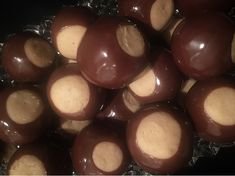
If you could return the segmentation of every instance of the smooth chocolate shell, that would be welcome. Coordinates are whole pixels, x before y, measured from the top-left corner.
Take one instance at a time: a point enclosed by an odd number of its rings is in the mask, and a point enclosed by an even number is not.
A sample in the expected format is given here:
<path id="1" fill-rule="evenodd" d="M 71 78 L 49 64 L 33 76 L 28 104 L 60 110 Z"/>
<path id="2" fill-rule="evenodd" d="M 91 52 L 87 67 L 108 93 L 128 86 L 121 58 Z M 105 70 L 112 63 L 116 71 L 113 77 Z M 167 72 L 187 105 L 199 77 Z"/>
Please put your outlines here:
<path id="1" fill-rule="evenodd" d="M 190 16 L 195 16 L 203 13 L 215 11 L 228 12 L 231 8 L 235 6 L 235 4 L 234 0 L 228 0 L 224 1 L 218 0 L 198 0 L 194 1 L 182 0 L 175 0 L 176 8 L 178 8 L 179 11 L 181 15 L 183 15 L 187 17 Z"/>
<path id="2" fill-rule="evenodd" d="M 192 141 L 192 128 L 189 122 L 181 111 L 177 110 L 172 106 L 163 104 L 158 104 L 154 105 L 151 105 L 144 108 L 137 112 L 133 118 L 129 122 L 127 128 L 127 141 L 129 150 L 135 162 L 146 171 L 152 173 L 157 174 L 155 173 L 162 174 L 173 173 L 185 167 L 192 156 L 193 145 Z M 141 150 L 137 143 L 137 130 L 143 119 L 147 116 L 156 112 L 164 112 L 170 114 L 177 122 L 180 126 L 182 132 L 181 135 L 180 141 L 177 152 L 171 157 L 167 159 L 160 159 L 152 157 L 145 153 Z"/>
<path id="3" fill-rule="evenodd" d="M 94 175 L 107 174 L 109 175 L 122 174 L 125 170 L 130 161 L 129 154 L 125 141 L 124 126 L 119 124 L 114 123 L 116 122 L 104 121 L 96 121 L 87 127 L 79 134 L 75 140 L 72 152 L 72 159 L 74 168 L 77 173 L 86 175 L 90 174 Z M 101 143 L 102 142 L 110 142 L 115 144 L 119 147 L 122 152 L 122 162 L 119 167 L 115 170 L 110 172 L 106 172 L 97 168 L 92 158 L 92 154 L 95 146 L 99 143 Z"/>
<path id="4" fill-rule="evenodd" d="M 56 128 L 55 133 L 59 135 L 60 137 L 64 139 L 70 143 L 73 143 L 74 140 L 77 134 L 78 134 L 87 126 L 92 122 L 92 120 L 88 120 L 80 121 L 67 119 L 58 117 L 57 127 Z"/>
<path id="5" fill-rule="evenodd" d="M 46 172 L 46 175 L 70 175 L 72 172 L 72 165 L 69 153 L 67 150 L 61 147 L 56 146 L 45 142 L 39 142 L 35 143 L 23 146 L 14 153 L 9 162 L 7 168 L 7 174 L 11 173 L 10 172 L 11 166 L 13 166 L 14 162 L 16 162 L 24 156 L 36 157 L 38 161 L 40 161 L 43 165 Z M 30 166 L 30 164 L 26 162 L 25 163 L 21 163 L 22 165 L 25 164 L 25 167 Z M 33 173 L 30 174 L 34 175 Z M 25 172 L 28 173 L 28 172 L 29 171 Z M 32 169 L 34 168 L 29 168 Z"/>
<path id="6" fill-rule="evenodd" d="M 185 106 L 186 96 L 189 91 L 192 87 L 197 81 L 191 78 L 185 78 L 181 86 L 181 88 L 177 95 L 175 99 L 177 103 L 178 104 L 182 107 L 184 108 Z"/>
<path id="7" fill-rule="evenodd" d="M 121 89 L 112 99 L 107 106 L 98 113 L 97 117 L 100 119 L 104 119 L 109 118 L 117 120 L 126 121 L 127 121 L 132 118 L 133 118 L 135 112 L 136 112 L 141 108 L 141 104 L 130 94 L 129 90 L 125 89 Z"/>
<path id="8" fill-rule="evenodd" d="M 234 24 L 229 18 L 222 14 L 207 14 L 198 16 L 185 19 L 176 30 L 173 35 L 171 45 L 172 52 L 175 58 L 175 62 L 181 71 L 186 75 L 197 80 L 201 80 L 220 75 L 224 73 L 229 70 L 232 66 L 232 44 L 234 32 Z"/>
<path id="9" fill-rule="evenodd" d="M 95 116 L 98 111 L 101 107 L 103 103 L 104 97 L 104 93 L 102 89 L 88 82 L 81 74 L 79 66 L 76 64 L 68 64 L 60 67 L 55 70 L 51 75 L 47 84 L 47 96 L 50 104 L 55 113 L 59 116 L 63 118 L 65 118 L 73 120 L 87 120 L 95 118 Z M 86 84 L 88 88 L 89 95 L 88 99 L 88 103 L 78 112 L 72 113 L 62 112 L 59 108 L 55 103 L 51 96 L 51 91 L 54 84 L 59 80 L 69 76 L 77 76 L 81 78 Z M 65 89 L 67 90 L 65 91 L 71 91 L 69 90 Z"/>
<path id="10" fill-rule="evenodd" d="M 2 123 L 0 123 L 0 138 L 4 141 L 8 143 L 15 144 L 24 144 L 29 143 L 35 140 L 40 137 L 51 124 L 53 116 L 49 108 L 48 107 L 47 101 L 46 101 L 41 93 L 38 89 L 31 87 L 25 87 L 19 88 L 21 87 L 17 88 L 8 88 L 0 92 L 0 112 L 1 116 L 0 119 Z M 25 90 L 30 91 L 36 94 L 40 97 L 43 104 L 43 110 L 35 120 L 31 122 L 23 124 L 20 124 L 12 120 L 9 115 L 7 111 L 7 101 L 10 95 L 17 91 L 22 91 L 20 90 L 24 91 Z M 23 99 L 21 103 L 24 103 Z"/>
<path id="11" fill-rule="evenodd" d="M 24 32 L 16 34 L 15 34 L 9 37 L 5 43 L 3 48 L 2 55 L 2 63 L 4 68 L 9 75 L 15 80 L 21 82 L 36 82 L 44 80 L 50 72 L 53 67 L 53 64 L 55 59 L 56 53 L 54 49 L 49 42 L 44 39 L 40 36 L 36 34 L 28 32 Z M 36 40 L 38 40 L 48 46 L 47 51 L 43 51 L 42 49 L 46 49 L 45 48 L 37 46 L 37 42 L 31 42 L 30 46 L 34 49 L 33 53 L 31 53 L 31 57 L 35 57 L 36 55 L 38 60 L 41 57 L 50 57 L 48 61 L 43 60 L 48 63 L 42 67 L 40 67 L 32 63 L 27 55 L 26 50 L 26 46 L 27 42 L 31 39 Z M 48 52 L 47 55 L 43 55 L 43 52 Z M 38 49 L 37 53 L 34 52 Z"/>
<path id="12" fill-rule="evenodd" d="M 143 35 L 138 29 L 135 24 L 128 20 L 124 18 L 116 17 L 100 17 L 87 31 L 78 50 L 77 58 L 81 69 L 82 74 L 91 82 L 101 87 L 111 89 L 116 89 L 124 87 L 129 82 L 143 69 L 147 62 L 146 58 L 148 51 L 148 43 L 145 39 Z M 135 32 L 142 38 L 140 46 L 142 51 L 138 50 L 137 51 L 140 55 L 135 56 L 135 57 L 128 54 L 122 49 L 118 42 L 117 35 L 117 30 L 122 27 L 128 26 L 137 31 Z"/>
<path id="13" fill-rule="evenodd" d="M 53 44 L 54 44 L 57 49 L 65 58 L 65 60 L 76 60 L 76 53 L 75 55 L 70 53 L 61 53 L 60 49 L 64 50 L 62 45 L 67 45 L 65 44 L 70 42 L 65 40 L 64 44 L 61 44 L 61 46 L 58 46 L 57 39 L 58 35 L 64 30 L 68 29 L 69 27 L 73 27 L 77 28 L 76 33 L 74 33 L 74 37 L 78 39 L 76 41 L 73 37 L 73 39 L 79 47 L 80 43 L 78 40 L 82 39 L 88 27 L 92 25 L 95 21 L 97 17 L 96 16 L 90 9 L 83 7 L 66 7 L 62 9 L 56 14 L 51 27 Z M 68 36 L 66 40 L 71 40 Z M 69 46 L 73 48 L 73 45 Z"/>
<path id="14" fill-rule="evenodd" d="M 132 85 L 135 84 L 135 81 L 129 84 L 128 89 L 129 87 L 129 90 L 132 94 L 140 103 L 144 104 L 162 101 L 170 100 L 174 98 L 180 89 L 182 83 L 182 79 L 183 79 L 182 75 L 179 71 L 174 62 L 173 56 L 172 56 L 171 52 L 166 49 L 153 49 L 153 50 L 149 57 L 150 63 L 149 67 L 153 73 L 154 78 L 155 79 L 151 81 L 154 86 L 154 88 L 150 94 L 141 96 L 134 91 Z M 141 87 L 141 89 L 146 90 L 148 87 L 147 83 L 142 82 L 144 83 L 142 84 L 138 83 L 135 85 Z"/>
<path id="15" fill-rule="evenodd" d="M 174 32 L 176 29 L 184 19 L 183 17 L 179 17 L 175 15 L 176 16 L 173 16 L 171 20 L 170 20 L 168 25 L 166 27 L 163 32 L 163 36 L 168 45 L 170 46 L 172 37 Z"/>
<path id="16" fill-rule="evenodd" d="M 221 78 L 216 78 L 208 80 L 203 81 L 199 81 L 195 83 L 188 93 L 186 97 L 186 107 L 193 121 L 199 136 L 209 141 L 216 142 L 228 142 L 235 141 L 235 125 L 231 125 L 225 126 L 220 124 L 215 121 L 206 113 L 204 105 L 205 100 L 212 91 L 218 88 L 230 88 L 235 91 L 235 88 L 234 79 L 229 78 L 225 77 L 219 77 Z M 223 102 L 219 99 L 216 101 L 221 103 L 221 107 L 223 107 Z"/>
<path id="17" fill-rule="evenodd" d="M 150 0 L 146 1 L 138 0 L 118 0 L 118 5 L 119 15 L 133 18 L 139 21 L 144 24 L 147 31 L 151 31 L 150 29 L 157 31 L 161 31 L 166 26 L 174 12 L 174 5 L 173 1 L 169 0 L 162 1 L 160 0 Z M 160 12 L 163 8 L 165 11 L 161 13 Z M 158 3 L 162 3 L 157 5 L 154 5 Z M 154 6 L 160 6 L 157 8 Z M 152 16 L 155 15 L 155 18 Z M 157 9 L 153 9 L 154 7 Z M 164 20 L 164 21 L 161 20 L 165 19 Z M 171 4 L 169 5 L 166 4 Z"/>

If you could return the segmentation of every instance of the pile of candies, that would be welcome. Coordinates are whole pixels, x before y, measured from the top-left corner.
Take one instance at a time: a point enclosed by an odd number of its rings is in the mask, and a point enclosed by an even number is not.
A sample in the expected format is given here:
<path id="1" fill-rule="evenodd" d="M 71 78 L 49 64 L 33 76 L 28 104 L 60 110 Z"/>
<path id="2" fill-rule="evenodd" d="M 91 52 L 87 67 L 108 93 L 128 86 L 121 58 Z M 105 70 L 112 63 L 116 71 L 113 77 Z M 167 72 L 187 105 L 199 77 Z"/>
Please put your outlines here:
<path id="1" fill-rule="evenodd" d="M 211 148 L 209 152 L 216 154 L 220 146 L 232 145 L 235 140 L 235 79 L 234 75 L 235 51 L 235 26 L 232 17 L 235 0 L 200 0 L 196 1 L 182 0 L 118 0 L 116 1 L 79 1 L 78 5 L 61 8 L 53 18 L 45 21 L 41 25 L 27 28 L 21 32 L 8 36 L 2 46 L 1 56 L 2 76 L 0 95 L 0 136 L 2 152 L 1 158 L 5 167 L 4 174 L 17 175 L 88 174 L 105 174 L 109 175 L 122 174 L 171 174 L 176 173 L 195 163 L 206 148 Z"/>

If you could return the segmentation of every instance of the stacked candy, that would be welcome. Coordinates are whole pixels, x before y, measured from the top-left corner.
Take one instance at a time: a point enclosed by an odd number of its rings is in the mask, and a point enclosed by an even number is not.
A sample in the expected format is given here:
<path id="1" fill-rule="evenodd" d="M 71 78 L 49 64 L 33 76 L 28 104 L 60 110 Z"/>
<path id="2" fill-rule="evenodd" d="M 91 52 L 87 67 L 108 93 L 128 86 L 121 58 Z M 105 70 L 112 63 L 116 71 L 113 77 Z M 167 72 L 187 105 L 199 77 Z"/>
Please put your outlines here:
<path id="1" fill-rule="evenodd" d="M 227 73 L 233 71 L 235 59 L 235 27 L 233 21 L 225 15 L 235 4 L 234 0 L 200 0 L 196 1 L 180 0 L 118 0 L 118 16 L 97 16 L 89 9 L 82 7 L 65 7 L 55 16 L 51 28 L 52 44 L 41 36 L 30 32 L 17 33 L 8 37 L 4 44 L 2 52 L 2 65 L 15 84 L 0 91 L 0 139 L 10 145 L 19 145 L 20 147 L 12 156 L 7 167 L 7 174 L 37 174 L 41 175 L 56 174 L 71 174 L 73 169 L 77 174 L 123 174 L 132 160 L 147 172 L 165 174 L 174 173 L 186 167 L 192 156 L 193 150 L 194 136 L 198 136 L 209 142 L 228 143 L 235 141 L 235 78 Z M 50 141 L 58 137 L 57 143 L 53 145 Z"/>

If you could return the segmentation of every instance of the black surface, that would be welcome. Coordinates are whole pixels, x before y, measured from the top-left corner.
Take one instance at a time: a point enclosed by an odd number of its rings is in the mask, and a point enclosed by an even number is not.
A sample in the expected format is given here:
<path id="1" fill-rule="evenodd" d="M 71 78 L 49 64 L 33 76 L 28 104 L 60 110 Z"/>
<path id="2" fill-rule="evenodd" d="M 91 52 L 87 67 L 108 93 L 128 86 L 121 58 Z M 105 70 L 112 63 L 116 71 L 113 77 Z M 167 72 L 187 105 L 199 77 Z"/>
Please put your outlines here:
<path id="1" fill-rule="evenodd" d="M 77 1 L 73 0 L 58 0 L 38 1 L 40 0 L 35 1 L 31 1 L 21 0 L 22 1 L 14 0 L 2 0 L 0 7 L 0 42 L 3 42 L 7 35 L 13 33 L 20 31 L 25 25 L 32 24 L 39 24 L 43 17 L 53 15 L 60 9 L 63 5 L 76 4 Z M 180 174 L 235 174 L 235 147 L 231 147 L 229 148 L 221 149 L 217 156 L 213 158 L 203 158 L 199 159 L 195 166 L 179 173 Z"/>
<path id="2" fill-rule="evenodd" d="M 0 23 L 1 21 L 0 27 L 1 25 L 0 32 L 0 41 L 2 42 L 6 37 L 6 35 L 20 31 L 25 25 L 34 24 L 39 24 L 41 19 L 46 16 L 54 15 L 63 5 L 76 4 L 76 1 L 68 0 L 53 0 L 43 1 L 35 0 L 37 1 L 31 0 L 33 1 L 19 0 L 21 1 L 15 0 L 2 0 L 0 3 Z"/>
<path id="3" fill-rule="evenodd" d="M 235 174 L 235 147 L 228 147 L 226 148 L 221 148 L 218 154 L 214 157 L 208 158 L 204 157 L 199 159 L 196 164 L 192 167 L 188 168 L 178 174 L 194 174 L 199 175 L 203 174 L 210 175 L 222 175 L 226 174 L 233 175 Z"/>

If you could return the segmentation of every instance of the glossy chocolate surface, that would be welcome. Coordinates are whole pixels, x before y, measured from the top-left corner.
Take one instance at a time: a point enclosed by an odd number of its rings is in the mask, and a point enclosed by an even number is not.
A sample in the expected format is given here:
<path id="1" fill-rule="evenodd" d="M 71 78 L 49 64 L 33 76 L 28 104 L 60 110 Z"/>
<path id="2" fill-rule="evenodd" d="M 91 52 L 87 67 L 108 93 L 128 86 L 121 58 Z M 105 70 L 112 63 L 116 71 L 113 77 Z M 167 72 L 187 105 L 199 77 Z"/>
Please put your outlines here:
<path id="1" fill-rule="evenodd" d="M 185 167 L 192 156 L 192 152 L 193 148 L 192 143 L 192 128 L 190 124 L 186 119 L 184 114 L 180 111 L 172 107 L 174 106 L 159 104 L 148 106 L 139 111 L 135 115 L 135 117 L 131 119 L 128 125 L 127 130 L 127 135 L 128 147 L 131 154 L 135 162 L 142 167 L 145 171 L 156 174 L 166 174 L 173 173 L 182 168 Z M 180 126 L 182 131 L 180 143 L 178 150 L 171 158 L 167 159 L 160 159 L 152 157 L 142 152 L 138 146 L 136 142 L 136 135 L 138 127 L 143 119 L 150 114 L 155 112 L 165 112 L 170 114 L 178 122 Z"/>
<path id="2" fill-rule="evenodd" d="M 29 143 L 33 141 L 42 135 L 45 131 L 51 125 L 52 115 L 49 109 L 48 110 L 48 105 L 46 101 L 41 93 L 38 89 L 32 87 L 22 88 L 24 87 L 20 88 L 8 88 L 0 92 L 0 115 L 1 113 L 0 119 L 1 123 L 0 124 L 0 138 L 4 141 L 8 143 L 15 144 L 24 144 Z M 10 95 L 16 91 L 22 90 L 26 90 L 25 89 L 33 92 L 37 94 L 41 97 L 44 104 L 43 110 L 37 119 L 31 122 L 24 124 L 19 124 L 15 122 L 10 118 L 6 108 L 6 102 L 9 96 Z"/>
<path id="3" fill-rule="evenodd" d="M 149 33 L 150 34 L 157 30 L 158 29 L 154 29 L 153 25 L 151 22 L 151 11 L 153 4 L 158 0 L 150 0 L 146 1 L 138 0 L 118 0 L 118 6 L 119 14 L 120 16 L 124 16 L 132 18 L 140 22 L 139 24 L 143 27 L 143 29 Z"/>
<path id="4" fill-rule="evenodd" d="M 51 98 L 50 92 L 51 90 L 52 85 L 58 80 L 64 77 L 72 75 L 76 75 L 82 77 L 79 66 L 76 64 L 67 64 L 56 69 L 51 75 L 48 82 L 47 87 L 47 96 L 50 104 L 55 113 L 59 116 L 63 118 L 67 118 L 73 120 L 84 120 L 93 119 L 100 108 L 102 106 L 104 98 L 104 94 L 103 90 L 90 83 L 84 79 L 86 82 L 89 88 L 89 98 L 88 103 L 85 108 L 81 111 L 76 113 L 66 113 L 62 112 L 56 107 Z"/>
<path id="5" fill-rule="evenodd" d="M 176 6 L 176 8 L 178 8 L 181 14 L 185 16 L 191 16 L 196 15 L 210 11 L 224 11 L 224 12 L 228 11 L 235 5 L 235 1 L 233 0 L 228 0 L 224 1 L 220 0 L 196 0 L 192 1 L 186 0 L 175 0 Z"/>
<path id="6" fill-rule="evenodd" d="M 150 67 L 153 71 L 155 76 L 155 86 L 154 90 L 152 94 L 147 96 L 140 96 L 136 94 L 132 91 L 130 87 L 129 88 L 130 91 L 137 100 L 143 104 L 156 102 L 170 100 L 174 98 L 180 89 L 182 82 L 182 75 L 179 71 L 174 62 L 171 52 L 165 49 L 153 49 L 153 50 L 149 57 L 150 63 Z M 145 85 L 139 85 L 144 88 L 145 90 Z"/>
<path id="7" fill-rule="evenodd" d="M 128 90 L 124 89 L 122 89 L 115 95 L 106 107 L 98 113 L 97 117 L 100 119 L 104 119 L 109 118 L 117 120 L 126 121 L 127 121 L 132 118 L 133 118 L 135 112 L 139 110 L 141 107 L 140 103 L 132 99 L 132 97 L 127 97 L 128 105 L 126 105 L 124 98 L 127 96 L 131 96 L 133 95 L 128 95 L 126 94 L 130 94 Z M 127 106 L 129 105 L 129 106 L 133 105 L 134 107 L 135 108 L 131 109 Z"/>
<path id="8" fill-rule="evenodd" d="M 128 165 L 130 160 L 129 153 L 126 145 L 125 138 L 125 131 L 124 126 L 108 121 L 96 121 L 87 127 L 79 134 L 75 140 L 72 153 L 72 159 L 74 168 L 77 173 L 81 174 L 90 175 L 88 174 L 96 175 L 105 174 L 112 175 L 121 174 L 124 172 Z M 101 142 L 111 142 L 117 145 L 121 150 L 123 154 L 123 157 L 121 165 L 115 171 L 109 172 L 105 172 L 101 170 L 96 167 L 92 158 L 92 155 L 95 145 Z"/>
<path id="9" fill-rule="evenodd" d="M 77 59 L 81 69 L 82 74 L 91 82 L 99 86 L 110 89 L 116 89 L 124 87 L 127 84 L 145 67 L 147 61 L 146 57 L 148 52 L 148 43 L 144 40 L 145 46 L 145 51 L 141 56 L 135 57 L 129 55 L 122 50 L 118 43 L 116 35 L 116 31 L 119 26 L 134 26 L 136 25 L 126 19 L 117 17 L 101 17 L 94 23 L 92 27 L 88 29 L 86 33 L 78 50 L 78 55 Z"/>
<path id="10" fill-rule="evenodd" d="M 218 88 L 222 87 L 226 87 L 231 88 L 235 90 L 235 88 L 234 79 L 226 78 L 217 78 L 213 79 L 202 81 L 197 82 L 190 90 L 186 98 L 186 107 L 193 121 L 199 136 L 209 141 L 218 142 L 228 142 L 235 141 L 235 125 L 225 126 L 222 125 L 217 123 L 210 118 L 206 113 L 204 107 L 204 102 L 209 93 Z"/>
<path id="11" fill-rule="evenodd" d="M 97 17 L 96 16 L 90 9 L 83 7 L 66 7 L 64 8 L 56 14 L 55 18 L 53 21 L 51 29 L 52 31 L 52 40 L 58 50 L 56 39 L 59 32 L 65 28 L 70 26 L 74 26 L 77 25 L 82 26 L 86 28 L 90 26 L 90 25 L 94 23 Z"/>
<path id="12" fill-rule="evenodd" d="M 208 14 L 199 16 L 186 19 L 176 30 L 173 35 L 171 46 L 175 61 L 181 71 L 186 75 L 195 79 L 200 80 L 205 79 L 216 76 L 222 74 L 232 67 L 231 48 L 234 32 L 234 26 L 232 22 L 225 15 L 221 14 Z"/>
<path id="13" fill-rule="evenodd" d="M 7 168 L 7 174 L 9 174 L 9 170 L 11 169 L 12 164 L 23 156 L 26 155 L 30 156 L 29 155 L 37 157 L 43 164 L 46 170 L 46 175 L 70 175 L 72 172 L 72 166 L 70 157 L 68 151 L 60 146 L 61 147 L 59 147 L 54 144 L 54 147 L 52 144 L 39 142 L 40 143 L 35 143 L 23 146 L 14 153 L 9 162 Z"/>
<path id="14" fill-rule="evenodd" d="M 119 14 L 123 16 L 128 16 L 133 17 L 141 21 L 151 25 L 150 22 L 150 11 L 151 7 L 155 0 L 150 0 L 146 2 L 139 0 L 118 0 L 118 4 Z"/>
<path id="15" fill-rule="evenodd" d="M 190 79 L 186 78 L 183 81 L 183 82 L 181 86 L 181 90 L 180 90 L 175 98 L 176 101 L 178 105 L 179 105 L 184 108 L 185 107 L 186 97 L 187 94 L 192 87 L 196 82 L 196 80 L 189 78 Z"/>
<path id="16" fill-rule="evenodd" d="M 2 63 L 4 68 L 9 75 L 15 80 L 21 82 L 32 82 L 44 80 L 49 74 L 51 69 L 53 65 L 52 64 L 46 67 L 39 67 L 30 62 L 25 52 L 24 46 L 27 40 L 33 38 L 34 38 L 45 41 L 49 44 L 49 42 L 48 42 L 41 37 L 36 34 L 28 32 L 23 32 L 10 36 L 4 45 L 2 53 Z"/>
<path id="17" fill-rule="evenodd" d="M 64 139 L 69 142 L 66 143 L 70 143 L 72 144 L 77 134 L 78 134 L 87 126 L 92 122 L 92 120 L 88 120 L 82 121 L 72 120 L 58 117 L 57 122 L 55 133 L 63 139 Z"/>
<path id="18" fill-rule="evenodd" d="M 149 0 L 146 2 L 145 2 L 141 0 L 118 0 L 118 5 L 119 15 L 122 16 L 128 17 L 135 21 L 141 28 L 148 36 L 150 38 L 156 35 L 156 32 L 151 25 L 150 18 L 150 11 L 151 7 L 155 0 Z"/>
<path id="19" fill-rule="evenodd" d="M 165 40 L 168 44 L 169 46 L 171 43 L 172 36 L 174 32 L 176 29 L 185 18 L 181 17 L 179 17 L 175 15 L 176 16 L 173 16 L 171 20 L 170 20 L 168 25 L 167 25 L 165 30 L 164 28 L 163 35 Z"/>
<path id="20" fill-rule="evenodd" d="M 87 27 L 88 26 L 95 22 L 96 16 L 88 8 L 82 7 L 65 7 L 56 15 L 52 25 L 52 36 L 55 40 L 57 34 L 62 28 L 74 25 L 79 25 Z"/>

